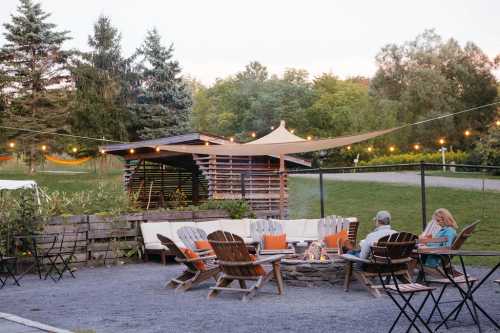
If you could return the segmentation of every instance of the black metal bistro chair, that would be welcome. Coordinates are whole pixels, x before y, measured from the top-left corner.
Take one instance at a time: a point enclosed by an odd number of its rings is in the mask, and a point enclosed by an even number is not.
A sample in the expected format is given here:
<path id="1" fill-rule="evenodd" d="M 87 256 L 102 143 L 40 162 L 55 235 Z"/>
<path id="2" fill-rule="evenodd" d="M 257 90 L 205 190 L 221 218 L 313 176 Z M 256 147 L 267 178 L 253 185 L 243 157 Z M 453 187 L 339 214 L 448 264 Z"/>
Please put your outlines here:
<path id="1" fill-rule="evenodd" d="M 78 247 L 87 247 L 88 233 L 87 231 L 82 231 L 78 230 L 74 232 L 68 232 L 64 231 L 58 235 L 58 239 L 57 240 L 58 246 L 54 247 L 44 255 L 46 260 L 47 258 L 49 268 L 46 273 L 44 279 L 50 278 L 55 282 L 56 282 L 62 279 L 65 272 L 69 273 L 71 277 L 76 278 L 70 266 L 71 261 L 75 258 L 75 254 Z"/>
<path id="2" fill-rule="evenodd" d="M 397 306 L 400 311 L 389 330 L 391 333 L 403 315 L 410 323 L 407 331 L 410 331 L 413 326 L 419 333 L 421 330 L 417 324 L 417 319 L 426 331 L 432 332 L 427 323 L 420 314 L 426 303 L 435 288 L 416 283 L 400 283 L 395 273 L 400 269 L 401 265 L 406 265 L 412 260 L 411 255 L 416 245 L 417 236 L 409 233 L 401 232 L 384 237 L 378 241 L 376 245 L 371 248 L 372 255 L 371 257 L 372 263 L 379 267 L 379 277 L 382 287 L 385 292 Z M 420 305 L 414 306 L 411 301 L 416 294 L 424 294 L 425 296 Z M 388 271 L 391 272 L 389 276 L 381 274 Z"/>
<path id="3" fill-rule="evenodd" d="M 48 264 L 47 261 L 48 255 L 55 249 L 57 240 L 59 235 L 55 233 L 49 234 L 36 234 L 16 236 L 15 238 L 16 248 L 16 257 L 24 256 L 33 260 L 31 263 L 20 275 L 20 279 L 35 268 L 40 280 L 42 277 L 42 272 Z M 20 254 L 21 251 L 23 255 Z"/>
<path id="4" fill-rule="evenodd" d="M 8 279 L 11 278 L 17 286 L 20 286 L 19 282 L 15 275 L 16 267 L 16 256 L 7 256 L 6 254 L 7 246 L 7 242 L 0 242 L 0 290 L 6 285 Z"/>

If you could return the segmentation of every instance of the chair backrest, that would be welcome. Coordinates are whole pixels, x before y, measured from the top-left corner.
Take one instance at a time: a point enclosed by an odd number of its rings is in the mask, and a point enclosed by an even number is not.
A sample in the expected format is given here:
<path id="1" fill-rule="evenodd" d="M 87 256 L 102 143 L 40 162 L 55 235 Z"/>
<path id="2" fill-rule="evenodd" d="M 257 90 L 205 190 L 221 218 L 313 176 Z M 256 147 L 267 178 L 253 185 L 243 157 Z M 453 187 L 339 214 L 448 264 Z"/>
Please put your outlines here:
<path id="1" fill-rule="evenodd" d="M 328 216 L 319 220 L 318 223 L 318 233 L 321 241 L 327 236 L 332 234 L 336 234 L 345 229 L 349 234 L 350 221 L 346 218 L 339 216 L 331 215 L 333 216 Z"/>
<path id="2" fill-rule="evenodd" d="M 409 259 L 414 249 L 415 249 L 418 237 L 410 233 L 404 232 L 398 232 L 400 233 L 395 233 L 385 236 L 378 240 L 376 245 L 372 247 L 372 258 L 375 263 L 391 263 L 398 264 Z"/>
<path id="3" fill-rule="evenodd" d="M 177 234 L 178 236 L 184 244 L 185 245 L 189 248 L 194 250 L 197 249 L 195 242 L 201 240 L 207 240 L 207 233 L 202 229 L 195 227 L 189 226 L 185 226 L 183 227 L 182 227 L 177 230 Z"/>
<path id="4" fill-rule="evenodd" d="M 223 272 L 227 275 L 245 277 L 252 276 L 260 276 L 259 272 L 256 270 L 256 266 L 248 265 L 252 260 L 247 248 L 242 238 L 237 235 L 223 231 L 216 231 L 208 235 L 208 239 L 219 261 L 219 264 Z M 241 262 L 241 266 L 237 264 Z"/>
<path id="5" fill-rule="evenodd" d="M 284 233 L 283 227 L 279 221 L 275 220 L 266 220 L 262 219 L 262 220 L 253 221 L 250 226 L 251 234 L 252 239 L 257 242 L 262 242 L 262 238 L 264 234 L 271 234 L 275 235 Z"/>
<path id="6" fill-rule="evenodd" d="M 465 227 L 464 228 L 457 236 L 452 245 L 451 249 L 454 250 L 459 250 L 462 246 L 465 243 L 466 239 L 470 237 L 474 231 L 477 225 L 480 221 L 478 220 L 473 223 Z"/>
<path id="7" fill-rule="evenodd" d="M 165 236 L 160 234 L 157 234 L 158 239 L 160 240 L 161 244 L 167 247 L 171 253 L 175 255 L 178 259 L 182 260 L 186 260 L 188 259 L 185 254 L 172 240 Z M 189 262 L 183 261 L 183 262 L 189 269 L 193 271 L 197 271 L 198 270 L 193 262 Z"/>

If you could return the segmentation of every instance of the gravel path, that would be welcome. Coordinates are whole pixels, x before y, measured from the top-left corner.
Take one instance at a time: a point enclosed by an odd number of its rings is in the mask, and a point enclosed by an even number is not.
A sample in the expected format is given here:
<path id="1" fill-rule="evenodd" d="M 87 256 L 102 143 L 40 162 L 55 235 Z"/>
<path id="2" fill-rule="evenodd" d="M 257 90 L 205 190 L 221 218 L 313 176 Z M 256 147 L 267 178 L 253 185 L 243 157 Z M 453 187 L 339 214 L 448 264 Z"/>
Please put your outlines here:
<path id="1" fill-rule="evenodd" d="M 182 267 L 172 264 L 165 266 L 153 263 L 143 263 L 105 268 L 86 268 L 78 271 L 76 281 L 68 277 L 56 284 L 51 281 L 39 281 L 34 275 L 23 278 L 21 288 L 9 285 L 0 291 L 0 312 L 10 313 L 71 330 L 94 330 L 98 332 L 119 332 L 123 333 L 142 332 L 293 332 L 382 332 L 387 331 L 396 313 L 396 308 L 387 297 L 373 299 L 355 283 L 351 292 L 345 293 L 341 287 L 313 288 L 286 287 L 285 294 L 279 298 L 274 292 L 274 284 L 270 283 L 258 296 L 247 303 L 241 302 L 236 295 L 226 293 L 211 301 L 206 299 L 208 285 L 183 294 L 176 294 L 170 289 L 163 289 L 164 281 L 180 273 Z M 500 320 L 500 287 L 489 282 L 478 291 L 480 301 L 495 319 Z M 456 327 L 449 332 L 471 332 L 471 327 Z M 485 332 L 494 332 L 493 326 L 485 323 Z M 483 274 L 485 269 L 472 269 L 472 274 Z M 470 323 L 470 317 L 464 313 L 462 320 Z"/>
<path id="2" fill-rule="evenodd" d="M 420 186 L 420 175 L 415 172 L 365 172 L 361 173 L 350 173 L 328 174 L 324 174 L 324 179 L 342 181 L 353 181 L 376 182 L 415 185 Z M 482 190 L 483 186 L 482 179 L 464 178 L 457 178 L 437 176 L 426 176 L 426 186 L 431 187 L 443 187 L 464 189 L 477 190 Z M 494 191 L 500 191 L 500 180 L 490 179 L 486 179 L 484 183 L 485 190 Z M 297 174 L 292 176 L 294 177 L 318 178 L 318 174 Z"/>

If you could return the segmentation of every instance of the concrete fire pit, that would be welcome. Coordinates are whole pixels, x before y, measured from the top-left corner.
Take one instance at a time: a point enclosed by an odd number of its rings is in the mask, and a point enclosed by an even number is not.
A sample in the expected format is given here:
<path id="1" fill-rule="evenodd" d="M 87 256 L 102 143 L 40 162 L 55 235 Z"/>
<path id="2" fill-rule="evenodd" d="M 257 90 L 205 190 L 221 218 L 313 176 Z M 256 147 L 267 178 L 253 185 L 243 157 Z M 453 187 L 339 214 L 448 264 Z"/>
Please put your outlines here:
<path id="1" fill-rule="evenodd" d="M 343 283 L 344 277 L 345 276 L 344 271 L 345 262 L 340 259 L 312 260 L 303 260 L 299 258 L 286 258 L 281 261 L 281 268 L 283 279 L 288 285 L 300 287 L 328 287 L 337 284 Z"/>

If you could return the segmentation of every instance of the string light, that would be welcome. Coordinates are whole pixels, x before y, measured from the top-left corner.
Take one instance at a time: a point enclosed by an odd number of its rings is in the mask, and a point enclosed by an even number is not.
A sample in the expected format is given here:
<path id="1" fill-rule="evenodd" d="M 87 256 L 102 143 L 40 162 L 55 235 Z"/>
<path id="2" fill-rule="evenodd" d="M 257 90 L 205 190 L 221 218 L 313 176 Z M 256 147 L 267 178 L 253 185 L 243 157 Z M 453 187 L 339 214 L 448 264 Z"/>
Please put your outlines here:
<path id="1" fill-rule="evenodd" d="M 421 146 L 418 144 L 416 144 L 413 146 L 414 150 L 418 150 L 416 151 L 420 150 Z"/>
<path id="2" fill-rule="evenodd" d="M 209 146 L 209 142 L 207 140 L 205 143 L 205 146 Z"/>
<path id="3" fill-rule="evenodd" d="M 104 155 L 106 153 L 105 149 L 101 149 L 100 152 L 100 153 Z"/>
<path id="4" fill-rule="evenodd" d="M 312 140 L 312 136 L 308 135 L 307 138 L 308 141 L 311 141 Z"/>
<path id="5" fill-rule="evenodd" d="M 464 133 L 465 136 L 467 137 L 471 135 L 471 132 L 468 130 L 467 129 Z"/>
<path id="6" fill-rule="evenodd" d="M 390 152 L 394 152 L 395 151 L 395 147 L 394 146 L 390 146 L 389 149 Z"/>
<path id="7" fill-rule="evenodd" d="M 290 131 L 293 135 L 295 131 L 295 129 L 292 129 Z"/>
<path id="8" fill-rule="evenodd" d="M 372 147 L 368 147 L 367 150 L 368 152 L 372 152 L 373 148 Z"/>
<path id="9" fill-rule="evenodd" d="M 254 132 L 252 132 L 251 135 L 252 138 L 255 138 L 256 137 L 256 133 Z"/>
<path id="10" fill-rule="evenodd" d="M 230 137 L 230 142 L 234 142 L 234 137 Z"/>
<path id="11" fill-rule="evenodd" d="M 129 151 L 130 154 L 134 154 L 135 153 L 135 149 L 131 148 Z"/>
<path id="12" fill-rule="evenodd" d="M 274 126 L 271 126 L 270 129 L 273 130 L 274 130 Z"/>
<path id="13" fill-rule="evenodd" d="M 41 148 L 42 151 L 46 151 L 47 150 L 47 146 L 46 145 L 42 145 Z"/>
<path id="14" fill-rule="evenodd" d="M 347 146 L 347 150 L 351 150 L 352 147 L 351 146 Z"/>
<path id="15" fill-rule="evenodd" d="M 440 138 L 442 139 L 439 139 L 439 144 L 444 145 L 445 143 L 445 142 L 444 138 Z"/>
<path id="16" fill-rule="evenodd" d="M 496 122 L 496 126 L 499 126 L 500 128 L 500 120 L 497 120 Z"/>
<path id="17" fill-rule="evenodd" d="M 8 146 L 9 144 L 9 148 L 14 148 L 15 146 L 15 142 L 9 142 Z"/>
<path id="18" fill-rule="evenodd" d="M 73 153 L 75 153 L 79 150 L 75 147 L 73 147 L 72 150 Z"/>

